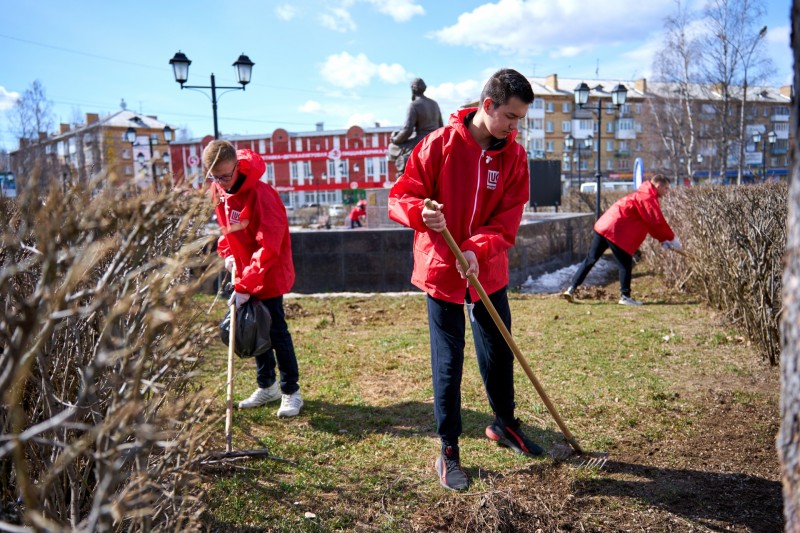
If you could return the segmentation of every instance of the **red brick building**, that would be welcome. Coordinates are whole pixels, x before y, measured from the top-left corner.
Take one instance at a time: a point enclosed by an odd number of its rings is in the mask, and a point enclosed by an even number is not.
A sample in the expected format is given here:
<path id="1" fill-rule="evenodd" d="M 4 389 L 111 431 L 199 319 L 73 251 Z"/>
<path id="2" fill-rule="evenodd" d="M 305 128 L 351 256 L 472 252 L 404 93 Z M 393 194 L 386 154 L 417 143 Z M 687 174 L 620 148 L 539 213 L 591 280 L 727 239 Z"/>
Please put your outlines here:
<path id="1" fill-rule="evenodd" d="M 356 196 L 363 197 L 364 190 L 389 187 L 394 182 L 395 168 L 386 158 L 386 150 L 394 128 L 377 126 L 370 128 L 353 126 L 346 130 L 325 130 L 320 122 L 314 132 L 290 132 L 280 127 L 270 134 L 246 136 L 233 135 L 222 137 L 240 148 L 248 148 L 261 155 L 266 164 L 266 171 L 262 179 L 277 189 L 287 207 L 291 208 L 317 204 L 351 203 Z M 171 146 L 171 160 L 176 184 L 190 184 L 194 187 L 200 186 L 204 180 L 201 157 L 203 148 L 214 139 L 211 135 L 200 139 L 173 142 Z"/>

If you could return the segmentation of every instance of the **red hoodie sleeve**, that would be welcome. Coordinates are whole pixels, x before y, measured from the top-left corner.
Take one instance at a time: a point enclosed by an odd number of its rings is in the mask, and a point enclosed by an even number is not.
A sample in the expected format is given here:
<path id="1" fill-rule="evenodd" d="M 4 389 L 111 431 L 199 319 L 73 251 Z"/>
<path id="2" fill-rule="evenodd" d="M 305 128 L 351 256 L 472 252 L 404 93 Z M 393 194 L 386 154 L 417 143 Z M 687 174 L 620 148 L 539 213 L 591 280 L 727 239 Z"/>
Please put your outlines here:
<path id="1" fill-rule="evenodd" d="M 422 220 L 421 213 L 424 207 L 424 200 L 432 196 L 434 177 L 438 172 L 438 164 L 432 157 L 437 151 L 431 144 L 431 136 L 424 138 L 414 149 L 406 164 L 404 173 L 391 188 L 388 201 L 388 212 L 389 218 L 418 232 L 426 232 L 430 230 Z M 437 143 L 442 142 L 438 138 Z M 438 152 L 442 152 L 440 147 Z"/>
<path id="2" fill-rule="evenodd" d="M 636 203 L 639 214 L 646 225 L 649 233 L 652 237 L 661 242 L 673 240 L 675 236 L 673 231 L 665 219 L 661 210 L 657 197 L 649 197 Z"/>
<path id="3" fill-rule="evenodd" d="M 524 152 L 521 145 L 512 157 L 512 167 L 506 177 L 506 186 L 502 199 L 487 221 L 481 226 L 464 242 L 460 244 L 461 250 L 470 250 L 474 252 L 480 262 L 484 261 L 495 255 L 506 251 L 514 245 L 525 206 L 529 198 L 529 170 Z"/>
<path id="4" fill-rule="evenodd" d="M 255 239 L 259 247 L 253 254 L 248 265 L 246 265 L 235 288 L 238 291 L 254 294 L 261 291 L 269 271 L 281 260 L 280 251 L 287 234 L 286 229 L 288 225 L 285 209 L 276 193 L 270 191 L 263 194 L 255 195 L 255 199 L 251 217 Z"/>

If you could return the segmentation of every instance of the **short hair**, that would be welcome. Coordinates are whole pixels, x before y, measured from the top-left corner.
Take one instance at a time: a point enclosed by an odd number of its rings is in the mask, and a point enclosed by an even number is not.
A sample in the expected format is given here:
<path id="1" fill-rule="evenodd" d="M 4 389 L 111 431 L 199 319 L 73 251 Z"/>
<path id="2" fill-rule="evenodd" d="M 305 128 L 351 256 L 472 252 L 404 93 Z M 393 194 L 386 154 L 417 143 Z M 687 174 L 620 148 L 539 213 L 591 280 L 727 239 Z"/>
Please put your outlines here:
<path id="1" fill-rule="evenodd" d="M 492 99 L 494 107 L 498 107 L 507 103 L 512 97 L 516 97 L 526 104 L 532 103 L 534 99 L 534 92 L 527 78 L 514 69 L 507 68 L 496 71 L 489 79 L 486 83 L 481 93 L 481 101 L 484 101 L 487 97 Z"/>
<path id="2" fill-rule="evenodd" d="M 654 175 L 650 180 L 650 181 L 655 184 L 666 185 L 664 184 L 669 185 L 670 183 L 670 179 L 664 175 L 659 173 L 659 174 Z"/>
<path id="3" fill-rule="evenodd" d="M 203 151 L 202 160 L 205 169 L 210 172 L 219 163 L 223 163 L 229 161 L 236 161 L 236 149 L 230 142 L 223 140 L 214 140 L 207 145 Z"/>

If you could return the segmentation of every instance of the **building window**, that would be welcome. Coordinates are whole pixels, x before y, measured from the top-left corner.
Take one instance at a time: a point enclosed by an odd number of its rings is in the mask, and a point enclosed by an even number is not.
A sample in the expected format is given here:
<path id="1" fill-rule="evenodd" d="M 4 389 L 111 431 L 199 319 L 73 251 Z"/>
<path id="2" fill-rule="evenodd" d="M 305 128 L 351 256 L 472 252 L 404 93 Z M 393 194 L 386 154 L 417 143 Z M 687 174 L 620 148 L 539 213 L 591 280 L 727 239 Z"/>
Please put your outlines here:
<path id="1" fill-rule="evenodd" d="M 571 121 L 563 121 L 561 130 L 563 133 L 567 133 L 571 132 Z"/>
<path id="2" fill-rule="evenodd" d="M 533 120 L 533 128 L 531 129 L 538 130 L 542 130 L 543 128 L 543 119 L 540 119 L 536 118 L 534 119 Z"/>
<path id="3" fill-rule="evenodd" d="M 131 159 L 131 150 L 128 148 L 124 148 L 123 147 L 121 157 L 122 155 L 122 159 Z"/>
<path id="4" fill-rule="evenodd" d="M 551 113 L 554 112 L 554 103 L 552 102 L 546 102 L 545 106 L 545 110 L 547 113 Z"/>
<path id="5" fill-rule="evenodd" d="M 303 165 L 304 177 L 308 177 L 312 176 L 311 167 L 311 162 L 309 161 L 303 161 Z"/>
<path id="6" fill-rule="evenodd" d="M 388 174 L 388 164 L 386 158 L 379 158 L 379 171 L 381 176 L 384 176 Z"/>
<path id="7" fill-rule="evenodd" d="M 546 132 L 549 133 L 553 133 L 554 131 L 554 125 L 552 121 L 547 121 L 546 124 Z"/>
<path id="8" fill-rule="evenodd" d="M 641 103 L 638 103 L 634 104 L 634 112 L 637 114 L 641 114 L 642 110 L 642 105 Z"/>
<path id="9" fill-rule="evenodd" d="M 554 141 L 547 141 L 546 144 L 546 150 L 549 154 L 550 153 L 554 152 Z"/>
<path id="10" fill-rule="evenodd" d="M 631 168 L 630 161 L 630 159 L 620 159 L 619 162 L 619 169 L 622 170 L 627 170 Z"/>
<path id="11" fill-rule="evenodd" d="M 614 150 L 614 141 L 612 140 L 608 140 L 610 141 L 606 141 L 606 151 L 610 152 Z"/>
<path id="12" fill-rule="evenodd" d="M 533 109 L 543 109 L 544 105 L 544 100 L 540 98 L 535 98 L 533 104 Z"/>
<path id="13" fill-rule="evenodd" d="M 562 112 L 565 113 L 569 113 L 571 109 L 570 103 L 568 102 L 563 102 L 562 105 Z"/>
<path id="14" fill-rule="evenodd" d="M 375 175 L 374 168 L 374 158 L 367 158 L 365 159 L 366 171 L 366 175 L 369 176 L 373 176 Z"/>
<path id="15" fill-rule="evenodd" d="M 127 165 L 124 167 L 124 171 L 126 176 L 130 176 L 132 174 L 132 170 L 131 166 Z"/>
<path id="16" fill-rule="evenodd" d="M 613 133 L 614 131 L 614 123 L 612 122 L 607 122 L 606 128 L 606 132 L 609 133 Z"/>
<path id="17" fill-rule="evenodd" d="M 266 168 L 265 173 L 262 179 L 267 183 L 274 186 L 275 184 L 275 180 L 274 163 L 271 162 L 266 164 Z"/>
<path id="18" fill-rule="evenodd" d="M 593 130 L 595 125 L 597 125 L 590 119 L 581 119 L 579 122 L 579 129 L 584 130 Z"/>
<path id="19" fill-rule="evenodd" d="M 299 175 L 298 170 L 298 162 L 294 161 L 293 161 L 291 162 L 290 163 L 290 180 L 293 182 L 297 180 Z"/>
<path id="20" fill-rule="evenodd" d="M 329 179 L 337 174 L 336 173 L 336 160 L 328 159 L 327 162 L 327 174 Z"/>
<path id="21" fill-rule="evenodd" d="M 607 160 L 606 164 L 607 170 L 612 171 L 610 170 L 614 170 L 614 161 L 612 160 Z"/>

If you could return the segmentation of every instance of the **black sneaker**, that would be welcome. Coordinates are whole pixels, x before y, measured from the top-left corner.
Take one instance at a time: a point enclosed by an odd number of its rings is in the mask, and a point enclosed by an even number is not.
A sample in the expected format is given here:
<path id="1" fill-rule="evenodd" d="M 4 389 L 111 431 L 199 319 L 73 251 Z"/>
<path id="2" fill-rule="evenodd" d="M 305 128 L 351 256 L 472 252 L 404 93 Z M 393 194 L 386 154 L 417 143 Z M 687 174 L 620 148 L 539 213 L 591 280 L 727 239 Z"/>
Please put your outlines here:
<path id="1" fill-rule="evenodd" d="M 515 425 L 511 426 L 504 424 L 498 417 L 492 424 L 486 427 L 485 433 L 487 437 L 497 442 L 501 445 L 511 448 L 517 452 L 529 456 L 538 456 L 544 453 L 543 449 L 525 436 L 520 426 L 519 418 L 515 420 Z"/>
<path id="2" fill-rule="evenodd" d="M 440 483 L 444 488 L 455 491 L 463 491 L 467 489 L 469 485 L 469 479 L 460 464 L 459 450 L 457 446 L 443 446 L 441 454 L 436 460 L 435 467 Z"/>

